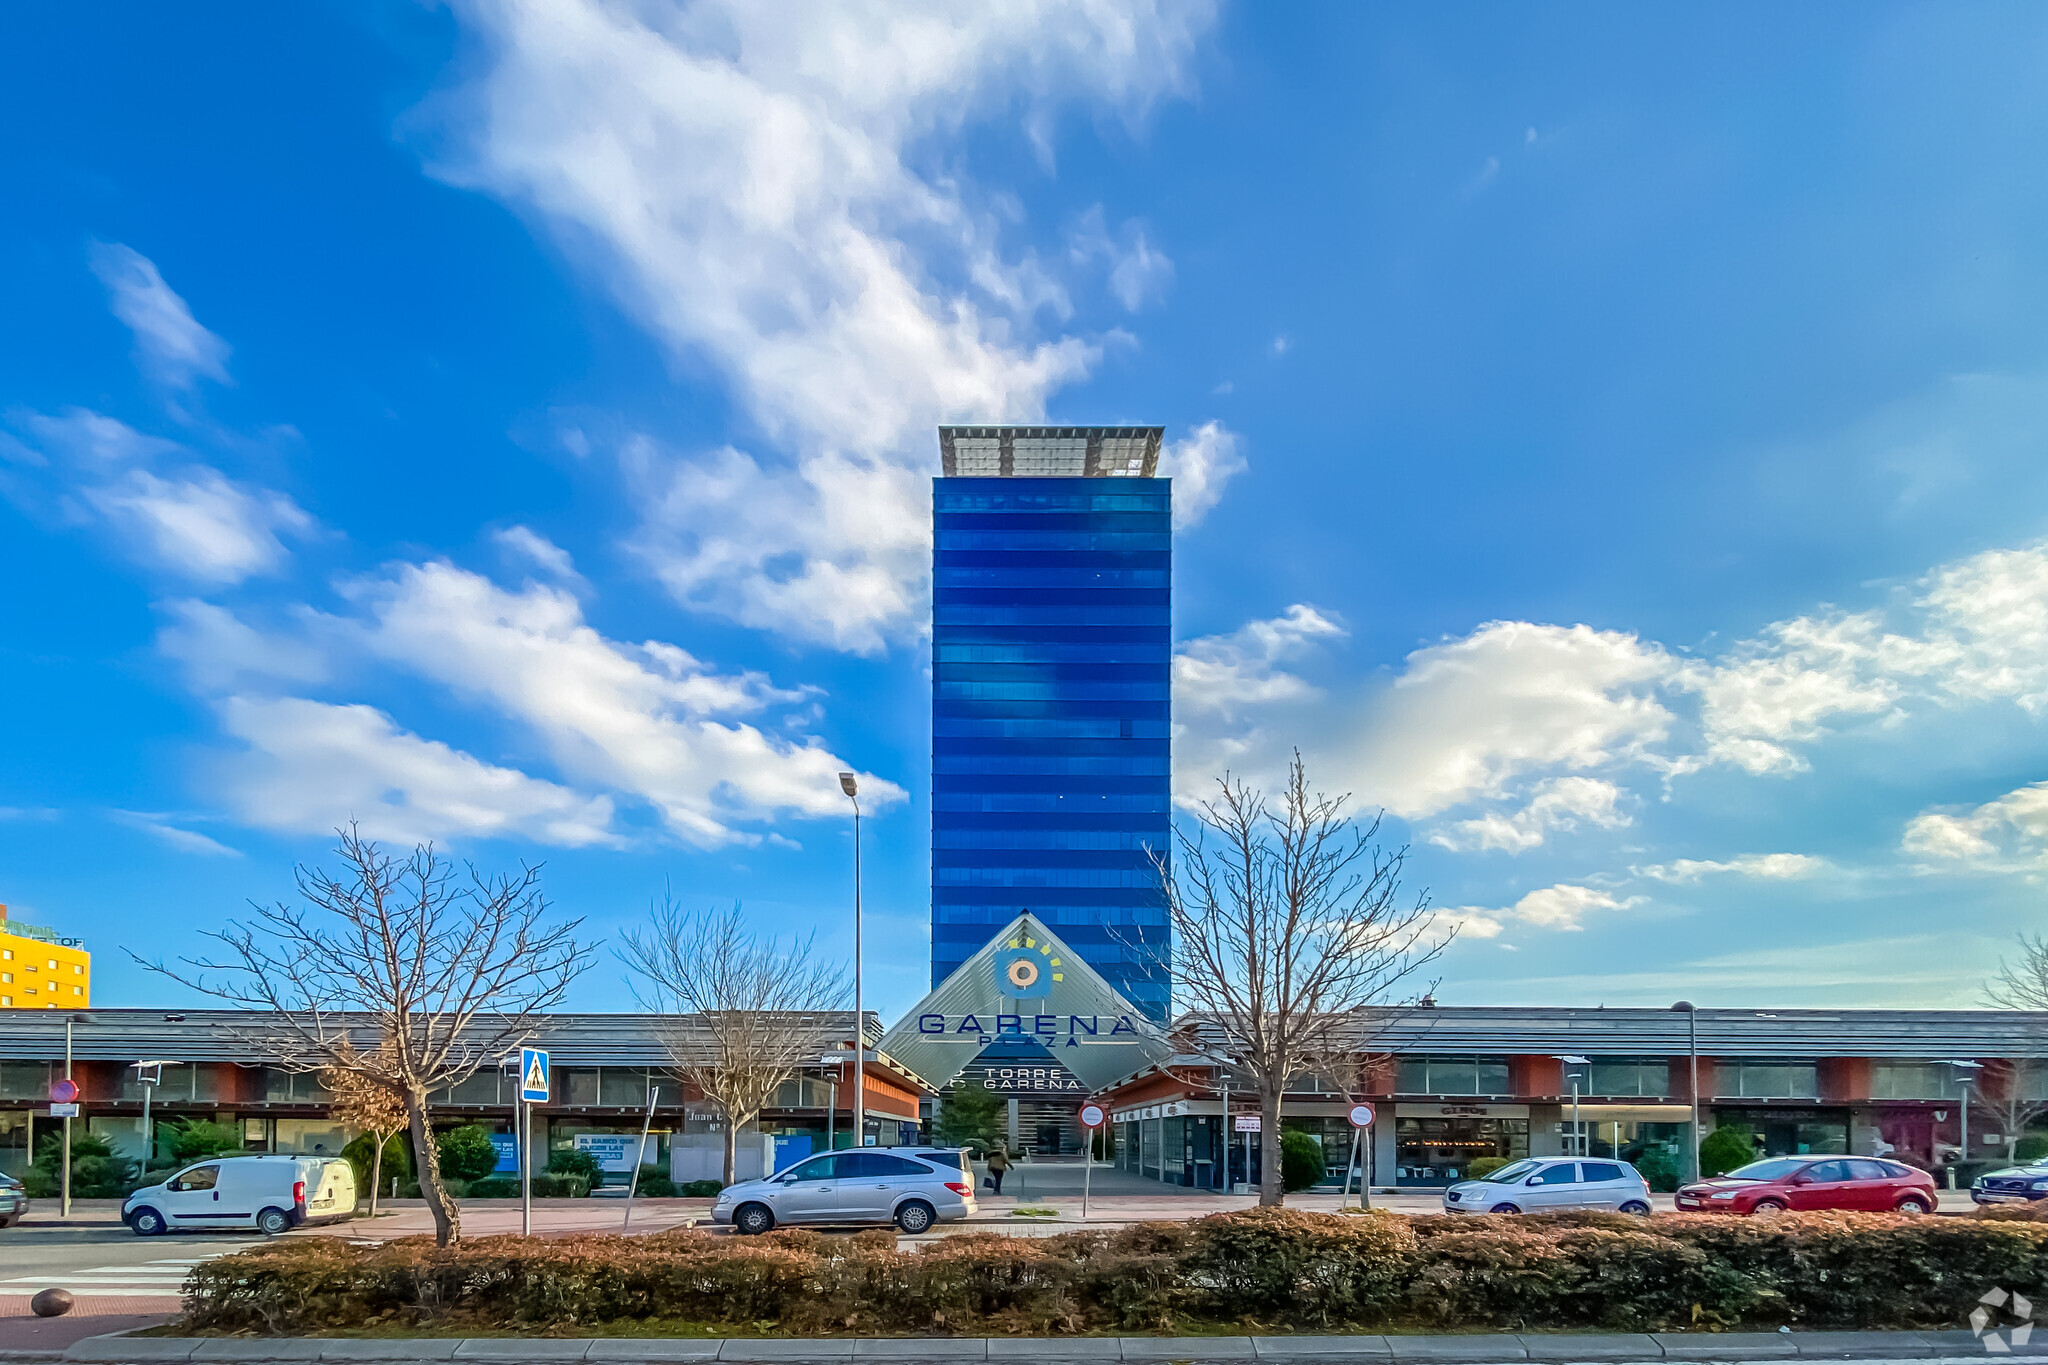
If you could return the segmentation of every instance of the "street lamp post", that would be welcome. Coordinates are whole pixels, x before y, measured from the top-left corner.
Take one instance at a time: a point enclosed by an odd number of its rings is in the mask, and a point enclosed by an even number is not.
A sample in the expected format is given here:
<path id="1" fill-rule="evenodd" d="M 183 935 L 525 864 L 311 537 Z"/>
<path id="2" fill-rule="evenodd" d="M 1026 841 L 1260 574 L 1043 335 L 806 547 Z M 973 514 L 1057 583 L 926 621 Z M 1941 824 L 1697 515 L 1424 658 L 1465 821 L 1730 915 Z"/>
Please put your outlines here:
<path id="1" fill-rule="evenodd" d="M 852 772 L 843 772 L 838 775 L 841 787 L 852 803 L 854 814 L 854 1016 L 854 1056 L 851 1105 L 852 1140 L 855 1147 L 865 1147 L 864 1085 L 864 1031 L 862 958 L 861 815 L 856 777 Z"/>
<path id="2" fill-rule="evenodd" d="M 1582 1157 L 1588 1155 L 1579 1108 L 1580 1087 L 1578 1074 L 1574 1070 L 1570 1077 L 1572 1093 L 1572 1126 L 1574 1149 L 1573 1154 Z M 1553 1059 L 1570 1066 L 1590 1065 L 1590 1058 L 1573 1055 L 1554 1055 Z"/>
<path id="3" fill-rule="evenodd" d="M 1681 1000 L 1671 1007 L 1672 1011 L 1683 1012 L 1687 1018 L 1690 1068 L 1689 1094 L 1690 1106 L 1689 1133 L 1691 1153 L 1690 1179 L 1700 1179 L 1700 1144 L 1698 1057 L 1696 1021 L 1697 1010 L 1691 1001 Z"/>
<path id="4" fill-rule="evenodd" d="M 151 1102 L 154 1088 L 160 1083 L 162 1067 L 180 1064 L 171 1060 L 137 1061 L 131 1065 L 137 1070 L 138 1083 L 143 1088 L 142 1131 L 143 1153 L 142 1170 L 147 1172 L 154 1157 L 154 1142 L 151 1121 Z"/>
<path id="5" fill-rule="evenodd" d="M 1961 1090 L 1960 1103 L 1960 1160 L 1967 1161 L 1971 1158 L 1968 1146 L 1969 1130 L 1969 1094 L 1975 1071 L 1981 1068 L 1982 1064 L 1974 1061 L 1950 1059 L 1944 1064 L 1957 1069 L 1963 1073 L 1957 1078 Z"/>

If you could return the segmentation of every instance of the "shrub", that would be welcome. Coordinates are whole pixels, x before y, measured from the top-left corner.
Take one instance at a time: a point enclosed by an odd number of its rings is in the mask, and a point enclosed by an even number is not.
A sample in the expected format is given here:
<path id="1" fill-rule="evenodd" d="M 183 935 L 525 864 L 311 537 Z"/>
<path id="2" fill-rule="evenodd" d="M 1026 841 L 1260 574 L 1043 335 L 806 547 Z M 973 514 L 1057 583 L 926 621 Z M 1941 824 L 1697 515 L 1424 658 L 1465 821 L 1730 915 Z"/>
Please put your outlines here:
<path id="1" fill-rule="evenodd" d="M 498 1159 L 497 1150 L 488 1131 L 477 1125 L 467 1125 L 444 1130 L 436 1134 L 434 1140 L 443 1177 L 451 1180 L 474 1181 L 491 1177 L 496 1170 Z"/>
<path id="2" fill-rule="evenodd" d="M 1652 1146 L 1643 1151 L 1634 1164 L 1652 1191 L 1674 1192 L 1680 1184 L 1679 1171 L 1675 1156 L 1664 1146 Z"/>
<path id="3" fill-rule="evenodd" d="M 2034 1162 L 2048 1157 L 2048 1135 L 2035 1133 L 2020 1137 L 2013 1149 L 2014 1159 L 2020 1162 Z"/>
<path id="4" fill-rule="evenodd" d="M 686 1229 L 645 1236 L 485 1237 L 438 1249 L 426 1237 L 357 1245 L 335 1238 L 287 1239 L 201 1263 L 186 1281 L 186 1330 L 301 1332 L 376 1322 L 406 1329 L 427 1325 L 528 1332 L 617 1321 L 673 1323 L 783 1335 L 957 1333 L 967 1336 L 1224 1328 L 1252 1320 L 1268 1331 L 1417 1329 L 1518 1330 L 1949 1327 L 1964 1321 L 1986 1285 L 2048 1284 L 2048 1222 L 2015 1212 L 1978 1218 L 1916 1218 L 1869 1214 L 1790 1214 L 1767 1220 L 1672 1214 L 1647 1220 L 1590 1212 L 1512 1218 L 1337 1216 L 1283 1208 L 1243 1210 L 1186 1223 L 1079 1229 L 1039 1240 L 972 1232 L 901 1252 L 887 1229 L 834 1238 L 799 1229 L 739 1240 Z"/>
<path id="5" fill-rule="evenodd" d="M 1294 1131 L 1283 1131 L 1281 1135 L 1281 1170 L 1283 1191 L 1294 1192 L 1309 1189 L 1323 1179 L 1326 1167 L 1321 1144 L 1307 1134 Z"/>
<path id="6" fill-rule="evenodd" d="M 720 1181 L 713 1179 L 701 1179 L 683 1183 L 679 1188 L 680 1194 L 685 1197 L 700 1198 L 715 1197 L 725 1186 Z"/>
<path id="7" fill-rule="evenodd" d="M 245 1146 L 242 1133 L 238 1126 L 199 1119 L 190 1119 L 160 1125 L 159 1140 L 167 1140 L 170 1157 L 175 1164 L 182 1165 L 219 1155 L 241 1153 Z"/>
<path id="8" fill-rule="evenodd" d="M 71 1192 L 74 1198 L 122 1198 L 136 1189 L 137 1164 L 115 1156 L 111 1144 L 105 1137 L 81 1129 L 72 1132 L 70 1144 Z M 63 1135 L 52 1132 L 39 1143 L 33 1169 L 47 1176 L 47 1198 L 61 1191 L 63 1157 Z M 31 1197 L 36 1197 L 36 1189 L 27 1189 Z M 45 1182 L 37 1181 L 39 1189 Z"/>
<path id="9" fill-rule="evenodd" d="M 547 1169 L 550 1174 L 581 1176 L 590 1188 L 599 1188 L 604 1182 L 604 1172 L 596 1157 L 587 1150 L 571 1147 L 551 1151 L 548 1158 Z"/>
<path id="10" fill-rule="evenodd" d="M 657 1166 L 645 1165 L 640 1168 L 637 1180 L 637 1190 L 639 1194 L 648 1197 L 672 1197 L 678 1192 L 675 1182 Z"/>
<path id="11" fill-rule="evenodd" d="M 531 1178 L 531 1192 L 534 1198 L 581 1198 L 588 1196 L 589 1188 L 581 1176 L 546 1173 L 535 1173 Z M 522 1193 L 519 1177 L 513 1174 L 500 1174 L 467 1183 L 460 1197 L 472 1199 L 520 1198 Z"/>
<path id="12" fill-rule="evenodd" d="M 394 1177 L 403 1183 L 414 1179 L 409 1140 L 404 1132 L 392 1134 L 385 1143 L 380 1174 L 387 1192 L 390 1188 Z M 367 1194 L 373 1166 L 374 1135 L 362 1132 L 342 1149 L 342 1157 L 349 1161 L 356 1174 L 358 1189 Z"/>
<path id="13" fill-rule="evenodd" d="M 1001 1097 L 983 1085 L 962 1083 L 943 1095 L 933 1139 L 944 1146 L 986 1149 L 1003 1141 L 1007 1122 L 1007 1109 Z"/>
<path id="14" fill-rule="evenodd" d="M 1477 1158 L 1468 1163 L 1466 1173 L 1467 1179 L 1480 1179 L 1509 1164 L 1512 1159 L 1495 1156 Z"/>
<path id="15" fill-rule="evenodd" d="M 1699 1155 L 1701 1174 L 1706 1177 L 1717 1176 L 1755 1160 L 1755 1150 L 1752 1130 L 1744 1124 L 1728 1124 L 1717 1127 L 1701 1141 Z"/>

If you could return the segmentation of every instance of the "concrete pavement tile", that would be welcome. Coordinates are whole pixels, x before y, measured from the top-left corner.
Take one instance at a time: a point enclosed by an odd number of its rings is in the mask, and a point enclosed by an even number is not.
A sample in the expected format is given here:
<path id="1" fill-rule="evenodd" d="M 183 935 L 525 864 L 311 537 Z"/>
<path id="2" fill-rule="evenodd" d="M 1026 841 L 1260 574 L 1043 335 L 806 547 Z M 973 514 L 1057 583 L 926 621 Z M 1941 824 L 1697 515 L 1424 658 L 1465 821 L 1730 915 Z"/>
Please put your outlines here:
<path id="1" fill-rule="evenodd" d="M 453 1338 L 388 1338 L 384 1339 L 331 1339 L 322 1341 L 321 1362 L 345 1362 L 349 1365 L 366 1365 L 371 1362 L 438 1362 L 451 1360 L 462 1339 Z"/>
<path id="2" fill-rule="evenodd" d="M 722 1345 L 719 1357 L 720 1362 L 744 1361 L 851 1360 L 853 1350 L 853 1339 L 758 1338 L 754 1339 L 728 1339 Z"/>
<path id="3" fill-rule="evenodd" d="M 592 1342 L 584 1358 L 585 1362 L 708 1362 L 716 1360 L 723 1342 L 719 1339 L 600 1339 Z"/>
<path id="4" fill-rule="evenodd" d="M 1257 1358 L 1251 1337 L 1147 1337 L 1119 1339 L 1123 1361 L 1222 1360 L 1249 1360 Z"/>
<path id="5" fill-rule="evenodd" d="M 1393 1361 L 1457 1362 L 1503 1362 L 1527 1359 L 1528 1353 L 1517 1336 L 1502 1334 L 1442 1335 L 1394 1335 L 1387 1336 Z"/>
<path id="6" fill-rule="evenodd" d="M 1385 1336 L 1360 1334 L 1356 1335 L 1253 1337 L 1252 1341 L 1259 1359 L 1280 1361 L 1332 1356 L 1357 1356 L 1385 1360 L 1391 1357 L 1391 1349 Z"/>
<path id="7" fill-rule="evenodd" d="M 1663 1350 L 1666 1360 L 1728 1362 L 1797 1356 L 1798 1352 L 1791 1333 L 1723 1333 L 1663 1334 L 1652 1334 Z"/>
<path id="8" fill-rule="evenodd" d="M 1632 1362 L 1661 1360 L 1663 1353 L 1657 1342 L 1647 1334 L 1622 1333 L 1574 1334 L 1521 1333 L 1517 1335 L 1531 1360 L 1558 1362 L 1626 1361 Z"/>
<path id="9" fill-rule="evenodd" d="M 981 1338 L 856 1338 L 853 1345 L 853 1355 L 856 1360 L 920 1360 L 985 1361 L 987 1357 L 987 1341 Z"/>
<path id="10" fill-rule="evenodd" d="M 533 1362 L 581 1362 L 594 1342 L 590 1339 L 558 1339 L 521 1336 L 517 1337 L 464 1339 L 458 1344 L 453 1356 L 454 1361 L 475 1360 Z"/>
<path id="11" fill-rule="evenodd" d="M 86 1338 L 67 1348 L 63 1358 L 70 1362 L 86 1362 L 90 1365 L 139 1365 L 143 1363 L 186 1361 L 202 1342 L 196 1338 L 135 1338 L 110 1334 Z"/>
<path id="12" fill-rule="evenodd" d="M 1033 1338 L 991 1338 L 986 1340 L 987 1357 L 991 1360 L 1010 1360 L 1028 1358 L 1035 1362 L 1088 1362 L 1121 1360 L 1122 1356 L 1121 1342 L 1115 1338 L 1076 1337 L 1055 1339 Z"/>
<path id="13" fill-rule="evenodd" d="M 1919 1333 L 1902 1331 L 1817 1331 L 1792 1333 L 1791 1338 L 1801 1359 L 1844 1359 L 1867 1360 L 1892 1359 L 1925 1359 L 1936 1353 L 1934 1347 Z M 1974 1339 L 1970 1344 L 1981 1351 Z"/>
<path id="14" fill-rule="evenodd" d="M 226 1362 L 313 1362 L 320 1360 L 321 1344 L 317 1339 L 297 1338 L 215 1338 L 201 1341 L 190 1357 L 191 1361 Z"/>

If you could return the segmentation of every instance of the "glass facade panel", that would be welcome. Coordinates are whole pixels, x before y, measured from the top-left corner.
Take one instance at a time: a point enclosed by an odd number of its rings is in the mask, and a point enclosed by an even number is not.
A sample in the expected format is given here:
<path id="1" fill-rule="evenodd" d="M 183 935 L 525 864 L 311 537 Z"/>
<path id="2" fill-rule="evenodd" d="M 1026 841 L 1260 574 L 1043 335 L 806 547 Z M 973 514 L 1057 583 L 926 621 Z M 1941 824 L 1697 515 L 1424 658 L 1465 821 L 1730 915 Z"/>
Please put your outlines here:
<path id="1" fill-rule="evenodd" d="M 1664 1097 L 1671 1094 L 1669 1059 L 1594 1058 L 1589 1068 L 1566 1067 L 1567 1083 L 1575 1072 L 1581 1076 L 1581 1089 L 1584 1094 L 1603 1096 Z"/>
<path id="2" fill-rule="evenodd" d="M 960 476 L 934 483 L 932 984 L 940 983 L 1021 911 L 1038 915 L 1133 1004 L 1160 1020 L 1167 1014 L 1166 919 L 1151 858 L 1170 847 L 1171 512 L 1168 480 Z"/>
<path id="3" fill-rule="evenodd" d="M 1814 1098 L 1818 1096 L 1817 1069 L 1812 1062 L 1724 1061 L 1716 1066 L 1717 1090 L 1721 1096 L 1739 1098 Z"/>
<path id="4" fill-rule="evenodd" d="M 1960 1099 L 1962 1086 L 1957 1077 L 1957 1069 L 1942 1062 L 1877 1062 L 1872 1065 L 1870 1098 L 1877 1099 L 1915 1100 Z"/>
<path id="5" fill-rule="evenodd" d="M 1396 1092 L 1402 1094 L 1435 1095 L 1506 1095 L 1512 1093 L 1506 1058 L 1427 1056 L 1401 1057 L 1397 1063 Z"/>

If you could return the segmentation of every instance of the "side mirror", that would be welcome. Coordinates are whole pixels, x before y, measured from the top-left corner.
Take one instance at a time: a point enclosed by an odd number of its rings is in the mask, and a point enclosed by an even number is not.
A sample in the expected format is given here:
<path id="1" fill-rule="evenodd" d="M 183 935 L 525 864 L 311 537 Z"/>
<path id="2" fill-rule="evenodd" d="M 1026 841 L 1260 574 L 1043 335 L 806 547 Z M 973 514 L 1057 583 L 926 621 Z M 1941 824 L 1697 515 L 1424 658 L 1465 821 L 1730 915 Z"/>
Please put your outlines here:
<path id="1" fill-rule="evenodd" d="M 1814 1183 L 1814 1177 L 1804 1171 L 1791 1178 L 1790 1183 L 1796 1185 L 1806 1185 Z"/>

